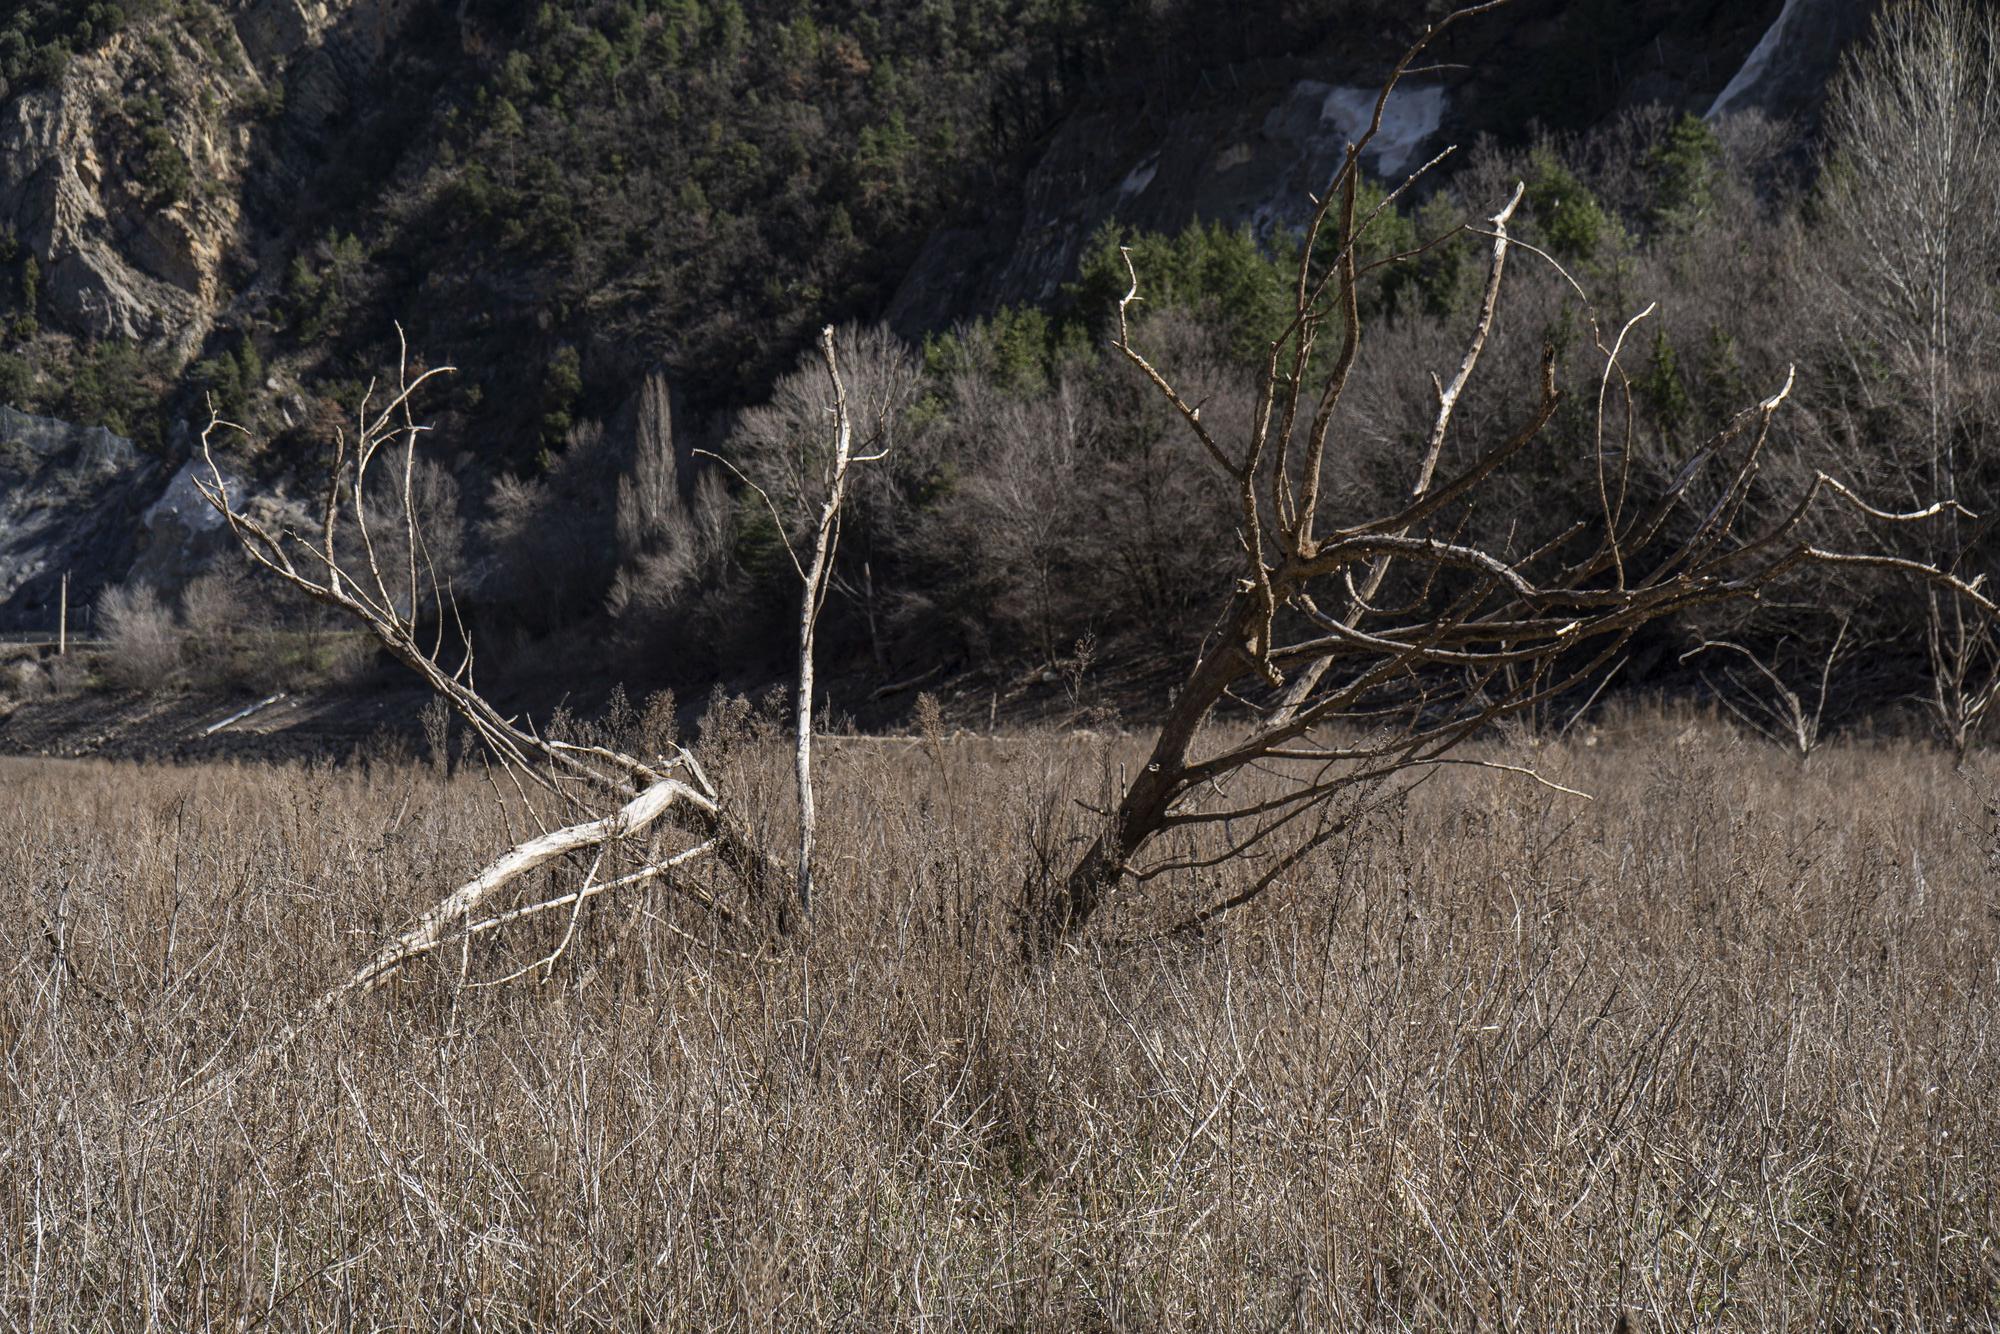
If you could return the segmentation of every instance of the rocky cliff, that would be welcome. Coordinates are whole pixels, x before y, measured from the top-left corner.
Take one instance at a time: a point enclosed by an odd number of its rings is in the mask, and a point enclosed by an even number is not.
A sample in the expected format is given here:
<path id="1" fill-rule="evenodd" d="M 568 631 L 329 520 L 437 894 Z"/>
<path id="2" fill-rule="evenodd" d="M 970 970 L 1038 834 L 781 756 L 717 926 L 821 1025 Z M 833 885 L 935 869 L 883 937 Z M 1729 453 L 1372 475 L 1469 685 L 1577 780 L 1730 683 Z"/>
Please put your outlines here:
<path id="1" fill-rule="evenodd" d="M 0 633 L 54 631 L 61 578 L 70 576 L 77 608 L 83 608 L 101 585 L 124 578 L 138 551 L 142 514 L 158 495 L 162 479 L 158 464 L 135 453 L 130 442 L 105 430 L 25 415 L 0 406 Z"/>
<path id="2" fill-rule="evenodd" d="M 227 292 L 222 273 L 238 219 L 237 189 L 249 134 L 227 116 L 237 84 L 187 31 L 163 24 L 142 37 L 136 32 L 119 33 L 100 49 L 74 62 L 57 86 L 20 95 L 0 111 L 0 219 L 39 262 L 45 281 L 46 314 L 62 329 L 90 339 L 118 338 L 169 343 L 184 359 L 200 347 Z"/>
<path id="3" fill-rule="evenodd" d="M 72 61 L 55 85 L 29 91 L 0 106 L 0 229 L 8 229 L 40 265 L 43 313 L 58 331 L 93 340 L 116 338 L 167 346 L 179 362 L 197 354 L 219 316 L 255 275 L 264 237 L 244 228 L 244 185 L 253 163 L 284 177 L 286 136 L 322 135 L 386 51 L 414 0 L 234 0 L 211 22 L 165 16 L 128 28 Z"/>

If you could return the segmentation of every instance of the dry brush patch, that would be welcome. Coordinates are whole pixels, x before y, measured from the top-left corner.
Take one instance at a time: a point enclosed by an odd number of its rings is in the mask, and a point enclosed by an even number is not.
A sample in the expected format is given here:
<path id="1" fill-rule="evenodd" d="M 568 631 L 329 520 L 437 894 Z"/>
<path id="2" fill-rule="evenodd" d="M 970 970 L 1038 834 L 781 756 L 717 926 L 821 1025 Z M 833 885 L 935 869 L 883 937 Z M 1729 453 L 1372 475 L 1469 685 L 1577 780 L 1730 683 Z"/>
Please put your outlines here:
<path id="1" fill-rule="evenodd" d="M 11 974 L 1 1000 L 0 1295 L 9 1323 L 41 1328 L 668 1327 L 1271 1328 L 1446 1327 L 1631 1328 L 1968 1327 L 1996 1320 L 1999 1239 L 1993 773 L 1903 745 L 1829 744 L 1805 770 L 1782 752 L 1680 719 L 1630 726 L 1598 747 L 1542 748 L 1543 770 L 1595 798 L 1445 771 L 1321 849 L 1235 918 L 1162 943 L 1119 945 L 1117 907 L 1049 968 L 1016 962 L 1023 882 L 1064 873 L 1133 748 L 1121 739 L 825 743 L 819 917 L 807 938 L 753 959 L 671 930 L 675 890 L 662 884 L 592 900 L 549 979 L 484 986 L 549 952 L 566 928 L 559 913 L 440 952 L 292 1045 L 255 1081 L 199 1080 L 342 976 L 509 836 L 485 787 L 417 768 L 168 768 L 18 761 L 0 763 L 0 925 Z M 783 819 L 786 749 L 776 738 L 730 760 L 744 800 Z M 583 864 L 535 871 L 523 902 L 576 886 Z M 1194 901 L 1257 873 L 1239 863 L 1187 891 Z"/>

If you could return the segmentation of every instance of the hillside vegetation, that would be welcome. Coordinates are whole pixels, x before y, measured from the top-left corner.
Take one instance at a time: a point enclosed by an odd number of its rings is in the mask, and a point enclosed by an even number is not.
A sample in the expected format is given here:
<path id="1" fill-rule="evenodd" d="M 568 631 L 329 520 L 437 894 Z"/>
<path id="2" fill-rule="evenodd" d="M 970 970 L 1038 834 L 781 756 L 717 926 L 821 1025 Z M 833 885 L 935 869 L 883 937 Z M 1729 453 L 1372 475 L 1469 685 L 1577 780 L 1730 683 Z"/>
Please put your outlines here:
<path id="1" fill-rule="evenodd" d="M 66 332 L 29 234 L 0 239 L 11 316 L 0 355 L 0 396 L 26 408 L 112 425 L 177 464 L 207 395 L 251 432 L 232 462 L 254 485 L 309 492 L 335 430 L 394 355 L 397 321 L 422 362 L 461 368 L 423 407 L 438 427 L 421 512 L 439 528 L 439 557 L 496 665 L 554 632 L 586 637 L 634 688 L 770 678 L 787 650 L 790 573 L 770 514 L 738 478 L 778 491 L 819 420 L 805 336 L 829 319 L 845 327 L 895 454 L 851 514 L 826 642 L 871 687 L 934 668 L 1012 676 L 1081 661 L 1144 665 L 1202 632 L 1233 543 L 1224 499 L 1195 448 L 1105 343 L 1129 244 L 1142 279 L 1141 338 L 1229 419 L 1284 304 L 1290 233 L 1212 218 L 1153 232 L 1108 222 L 1048 300 L 963 309 L 950 327 L 878 329 L 927 236 L 1011 197 L 1066 117 L 1180 96 L 1225 108 L 1213 71 L 1268 93 L 1314 61 L 1373 72 L 1418 19 L 1402 7 L 1323 0 L 1223 18 L 1210 7 L 999 3 L 920 8 L 682 2 L 422 4 L 345 13 L 319 37 L 324 52 L 356 50 L 371 22 L 392 35 L 336 95 L 313 58 L 260 55 L 244 11 L 186 0 L 83 18 L 30 6 L 11 21 L 29 65 L 8 78 L 17 108 L 113 50 L 130 86 L 104 125 L 136 192 L 177 217 L 220 205 L 185 181 L 193 120 L 239 136 L 235 199 L 259 254 L 219 261 L 216 280 L 233 291 L 196 356 L 153 342 Z M 1628 317 L 1658 302 L 1624 344 L 1611 456 L 1640 486 L 1661 484 L 1731 416 L 1797 377 L 1762 471 L 1766 505 L 1823 471 L 1904 509 L 1949 501 L 1978 516 L 1993 511 L 1994 316 L 1996 152 L 1975 128 L 1994 81 L 1978 61 L 1947 91 L 1912 57 L 1858 59 L 1828 93 L 1816 134 L 1751 113 L 1711 122 L 1664 105 L 1612 108 L 1603 69 L 1643 36 L 1662 54 L 1696 30 L 1659 12 L 1524 4 L 1447 53 L 1491 63 L 1491 79 L 1462 87 L 1462 150 L 1377 217 L 1365 242 L 1373 267 L 1358 294 L 1371 326 L 1337 430 L 1340 483 L 1323 500 L 1333 517 L 1375 511 L 1405 487 L 1432 388 L 1475 312 L 1481 240 L 1451 233 L 1527 183 L 1518 232 L 1541 253 L 1516 265 L 1485 388 L 1459 412 L 1450 452 L 1470 458 L 1520 413 L 1543 345 L 1555 348 L 1567 405 L 1524 469 L 1464 522 L 1525 542 L 1601 505 L 1593 428 L 1604 346 Z M 1994 660 L 1986 634 L 1879 568 L 1793 585 L 1753 620 L 1677 621 L 1637 644 L 1624 680 L 1737 690 L 1723 655 L 1682 660 L 1705 639 L 1729 638 L 1794 683 L 1817 679 L 1837 645 L 1835 717 L 1928 698 L 1961 741 Z M 1989 561 L 1983 528 L 1969 522 L 1890 536 L 1899 553 L 1976 578 Z M 177 97 L 197 69 L 227 100 Z"/>
<path id="2" fill-rule="evenodd" d="M 83 340 L 37 341 L 48 296 L 35 216 L 18 216 L 4 263 L 13 313 L 0 387 L 17 408 L 47 407 L 162 441 L 200 388 L 239 408 L 267 407 L 264 367 L 289 361 L 310 396 L 329 396 L 374 368 L 400 319 L 429 357 L 460 362 L 467 428 L 518 467 L 663 362 L 709 406 L 732 406 L 759 392 L 821 321 L 880 312 L 930 226 L 1017 181 L 1025 151 L 1083 97 L 1154 96 L 1208 63 L 1315 47 L 1336 27 L 1379 32 L 1393 5 L 1345 0 L 1273 7 L 1262 23 L 1227 22 L 1205 6 L 1005 0 L 952 7 L 682 0 L 478 0 L 465 4 L 334 4 L 314 49 L 260 36 L 269 6 L 190 0 L 17 8 L 0 37 L 0 103 L 85 85 L 94 130 L 132 186 L 132 213 L 168 212 L 202 190 L 236 191 L 255 247 L 218 278 L 231 290 L 200 364 L 185 371 L 60 317 L 51 331 Z M 240 136 L 247 145 L 241 178 L 194 182 L 192 137 Z M 91 384 L 92 379 L 150 379 L 151 402 Z"/>

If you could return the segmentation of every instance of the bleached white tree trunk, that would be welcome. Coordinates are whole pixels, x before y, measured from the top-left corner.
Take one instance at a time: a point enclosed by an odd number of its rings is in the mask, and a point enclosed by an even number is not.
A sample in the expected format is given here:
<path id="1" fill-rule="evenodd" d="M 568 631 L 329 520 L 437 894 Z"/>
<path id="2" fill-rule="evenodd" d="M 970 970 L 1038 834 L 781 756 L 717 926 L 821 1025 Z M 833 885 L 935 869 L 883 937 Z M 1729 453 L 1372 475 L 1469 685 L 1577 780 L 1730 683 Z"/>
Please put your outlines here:
<path id="1" fill-rule="evenodd" d="M 851 416 L 838 362 L 834 327 L 829 325 L 822 329 L 820 345 L 833 395 L 833 446 L 826 468 L 826 488 L 813 537 L 812 555 L 803 570 L 797 671 L 795 772 L 799 813 L 799 830 L 796 881 L 800 914 L 810 917 L 813 888 L 813 859 L 816 824 L 813 784 L 813 754 L 816 628 L 830 582 L 849 470 L 854 461 Z"/>

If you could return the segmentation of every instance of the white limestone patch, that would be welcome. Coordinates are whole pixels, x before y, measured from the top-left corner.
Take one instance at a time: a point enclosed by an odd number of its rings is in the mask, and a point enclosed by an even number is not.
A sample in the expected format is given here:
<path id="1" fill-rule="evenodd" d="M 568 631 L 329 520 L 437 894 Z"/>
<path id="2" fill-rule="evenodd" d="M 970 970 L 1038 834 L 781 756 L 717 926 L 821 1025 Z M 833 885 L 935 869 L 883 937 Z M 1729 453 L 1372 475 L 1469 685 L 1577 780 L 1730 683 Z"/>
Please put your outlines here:
<path id="1" fill-rule="evenodd" d="M 1414 167 L 1416 152 L 1439 130 L 1446 107 L 1446 90 L 1435 86 L 1397 87 L 1385 106 L 1381 128 L 1364 153 L 1362 158 L 1379 176 L 1394 177 Z M 1379 90 L 1356 86 L 1327 88 L 1320 106 L 1320 127 L 1345 142 L 1356 142 L 1371 123 Z"/>
<path id="2" fill-rule="evenodd" d="M 1781 11 L 1732 79 L 1718 95 L 1706 114 L 1706 119 L 1713 120 L 1728 112 L 1733 104 L 1754 91 L 1767 73 L 1774 58 L 1782 48 L 1798 7 L 1798 0 L 1785 0 Z"/>
<path id="3" fill-rule="evenodd" d="M 1137 165 L 1126 175 L 1119 188 L 1119 200 L 1121 204 L 1144 193 L 1158 174 L 1159 155 L 1155 152 Z"/>

